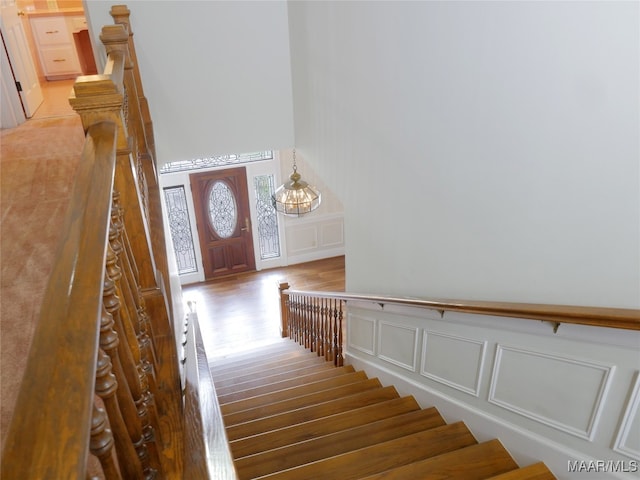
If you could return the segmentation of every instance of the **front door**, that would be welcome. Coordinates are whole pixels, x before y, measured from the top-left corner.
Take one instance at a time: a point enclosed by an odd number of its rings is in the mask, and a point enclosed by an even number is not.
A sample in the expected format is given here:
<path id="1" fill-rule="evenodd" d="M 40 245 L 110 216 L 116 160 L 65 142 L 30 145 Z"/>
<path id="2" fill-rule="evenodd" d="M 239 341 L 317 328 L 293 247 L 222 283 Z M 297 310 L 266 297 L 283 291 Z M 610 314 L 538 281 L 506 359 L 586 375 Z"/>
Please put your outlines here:
<path id="1" fill-rule="evenodd" d="M 26 117 L 30 119 L 43 101 L 43 96 L 35 67 L 22 22 L 15 1 L 10 1 L 0 6 L 0 22 L 2 29 L 2 40 L 7 52 L 15 80 L 19 85 L 20 95 Z"/>
<path id="2" fill-rule="evenodd" d="M 205 280 L 231 274 L 255 270 L 255 260 L 252 236 L 246 174 L 244 167 L 189 175 L 196 214 L 197 227 L 204 266 Z"/>

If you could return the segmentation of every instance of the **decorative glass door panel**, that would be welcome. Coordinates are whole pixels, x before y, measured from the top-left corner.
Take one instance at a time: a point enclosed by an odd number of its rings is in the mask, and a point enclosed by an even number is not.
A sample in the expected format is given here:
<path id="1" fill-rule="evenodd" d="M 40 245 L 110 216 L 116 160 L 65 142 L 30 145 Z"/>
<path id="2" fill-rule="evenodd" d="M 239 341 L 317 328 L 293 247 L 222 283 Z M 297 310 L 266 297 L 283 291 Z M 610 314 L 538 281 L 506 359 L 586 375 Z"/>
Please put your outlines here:
<path id="1" fill-rule="evenodd" d="M 225 181 L 216 181 L 211 188 L 208 197 L 208 209 L 210 226 L 219 237 L 225 239 L 231 237 L 235 231 L 238 223 L 237 206 L 233 192 Z"/>
<path id="2" fill-rule="evenodd" d="M 255 270 L 255 259 L 251 228 L 246 173 L 245 167 L 235 168 L 189 175 L 196 214 L 196 218 L 206 279 L 248 271 Z"/>

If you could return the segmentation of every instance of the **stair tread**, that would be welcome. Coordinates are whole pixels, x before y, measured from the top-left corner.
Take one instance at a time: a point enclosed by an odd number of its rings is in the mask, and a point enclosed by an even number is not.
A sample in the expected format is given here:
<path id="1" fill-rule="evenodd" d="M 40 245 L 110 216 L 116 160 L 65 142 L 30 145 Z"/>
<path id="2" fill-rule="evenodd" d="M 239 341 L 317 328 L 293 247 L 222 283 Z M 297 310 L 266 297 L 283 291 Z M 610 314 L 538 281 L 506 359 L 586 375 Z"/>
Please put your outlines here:
<path id="1" fill-rule="evenodd" d="M 246 410 L 223 416 L 225 425 L 229 426 L 262 418 L 293 410 L 315 405 L 360 392 L 377 388 L 381 388 L 381 384 L 378 379 L 368 379 L 348 384 L 329 389 L 295 397 Z"/>
<path id="2" fill-rule="evenodd" d="M 243 366 L 249 367 L 264 362 L 282 361 L 288 358 L 295 358 L 307 356 L 312 352 L 296 344 L 290 346 L 268 351 L 258 351 L 227 357 L 220 359 L 209 359 L 209 365 L 213 371 L 219 371 L 237 368 Z"/>
<path id="3" fill-rule="evenodd" d="M 263 376 L 268 376 L 317 365 L 327 365 L 333 367 L 333 364 L 330 364 L 322 358 L 313 356 L 309 357 L 303 357 L 295 362 L 287 362 L 269 369 L 258 369 L 254 371 L 249 371 L 242 369 L 226 376 L 219 376 L 214 380 L 215 384 L 221 388 L 227 386 L 238 384 Z"/>
<path id="4" fill-rule="evenodd" d="M 513 470 L 518 468 L 517 464 L 498 440 L 492 440 L 456 450 L 393 469 L 381 472 L 377 474 L 365 477 L 366 480 L 403 480 L 407 478 L 414 478 L 435 477 L 441 480 L 481 480 L 491 476 Z"/>
<path id="5" fill-rule="evenodd" d="M 257 477 L 336 455 L 425 430 L 445 425 L 445 421 L 435 408 L 417 410 L 315 438 L 241 458 L 236 459 L 235 464 L 240 479 Z"/>
<path id="6" fill-rule="evenodd" d="M 332 368 L 311 374 L 290 379 L 244 390 L 224 395 L 220 395 L 219 391 L 217 395 L 220 405 L 231 402 L 248 398 L 263 394 L 280 390 L 295 386 L 299 386 L 307 383 L 329 378 L 354 372 L 353 366 L 346 366 L 344 367 Z"/>
<path id="7" fill-rule="evenodd" d="M 250 361 L 237 362 L 232 362 L 223 366 L 209 365 L 213 379 L 232 378 L 236 376 L 240 373 L 251 373 L 305 361 L 312 359 L 325 361 L 324 359 L 308 352 L 288 352 L 277 356 L 257 357 Z"/>
<path id="8" fill-rule="evenodd" d="M 395 468 L 475 444 L 476 440 L 462 421 L 412 434 L 353 451 L 264 476 L 263 479 L 295 480 L 303 478 L 307 480 L 317 479 L 322 480 L 343 480 L 356 479 Z"/>
<path id="9" fill-rule="evenodd" d="M 555 480 L 556 478 L 553 474 L 543 462 L 538 462 L 525 467 L 524 467 L 491 477 L 487 480 Z"/>
<path id="10" fill-rule="evenodd" d="M 367 379 L 365 371 L 358 371 L 337 376 L 298 386 L 295 386 L 280 390 L 259 395 L 245 399 L 227 403 L 221 406 L 221 411 L 223 415 L 229 414 L 258 407 L 264 405 L 308 394 Z"/>
<path id="11" fill-rule="evenodd" d="M 292 425 L 273 431 L 267 432 L 246 438 L 230 441 L 230 446 L 233 456 L 237 458 L 257 453 L 266 449 L 271 449 L 307 440 L 316 437 L 355 427 L 363 424 L 421 409 L 413 397 L 401 397 L 329 416 L 303 423 Z"/>
<path id="12" fill-rule="evenodd" d="M 354 409 L 363 406 L 399 397 L 394 387 L 389 386 L 344 397 L 320 404 L 307 407 L 240 424 L 227 427 L 227 436 L 229 440 L 236 440 L 240 438 L 250 436 L 285 427 L 297 423 L 302 423 L 319 418 Z"/>
<path id="13" fill-rule="evenodd" d="M 240 363 L 244 361 L 252 361 L 258 357 L 263 358 L 271 356 L 291 353 L 301 355 L 308 354 L 310 350 L 307 350 L 303 347 L 289 339 L 282 339 L 272 343 L 255 347 L 239 353 L 234 352 L 224 356 L 209 356 L 209 365 L 215 368 L 224 366 L 235 363 Z"/>
<path id="14" fill-rule="evenodd" d="M 216 390 L 220 396 L 235 392 L 257 387 L 310 374 L 330 369 L 335 369 L 334 365 L 323 363 L 312 365 L 304 365 L 299 368 L 294 367 L 286 371 L 273 374 L 269 371 L 256 373 L 252 379 L 239 383 L 218 387 L 218 383 L 214 378 L 214 383 L 216 386 Z"/>

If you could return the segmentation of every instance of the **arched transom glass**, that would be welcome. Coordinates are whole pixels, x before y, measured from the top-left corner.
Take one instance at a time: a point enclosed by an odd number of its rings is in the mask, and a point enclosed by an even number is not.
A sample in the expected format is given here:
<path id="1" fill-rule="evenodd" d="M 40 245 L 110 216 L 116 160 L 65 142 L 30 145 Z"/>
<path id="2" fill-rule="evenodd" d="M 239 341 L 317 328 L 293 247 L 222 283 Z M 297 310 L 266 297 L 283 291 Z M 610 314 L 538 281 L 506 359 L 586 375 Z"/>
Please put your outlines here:
<path id="1" fill-rule="evenodd" d="M 210 189 L 208 209 L 211 226 L 215 233 L 221 238 L 227 238 L 231 237 L 236 229 L 238 218 L 238 210 L 235 198 L 232 191 L 224 181 L 217 180 Z"/>

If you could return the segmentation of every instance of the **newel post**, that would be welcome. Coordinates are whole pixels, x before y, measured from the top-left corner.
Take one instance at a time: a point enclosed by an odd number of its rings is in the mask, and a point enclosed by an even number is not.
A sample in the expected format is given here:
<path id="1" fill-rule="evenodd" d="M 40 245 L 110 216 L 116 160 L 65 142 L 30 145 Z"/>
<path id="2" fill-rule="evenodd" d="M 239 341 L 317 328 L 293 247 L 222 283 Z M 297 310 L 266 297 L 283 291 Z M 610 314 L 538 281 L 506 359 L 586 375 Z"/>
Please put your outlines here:
<path id="1" fill-rule="evenodd" d="M 281 326 L 280 331 L 283 338 L 289 336 L 288 311 L 288 306 L 289 294 L 285 292 L 290 288 L 288 282 L 280 282 L 279 285 L 280 302 L 281 322 Z"/>

